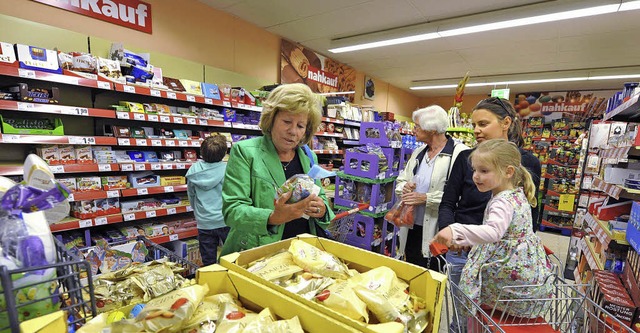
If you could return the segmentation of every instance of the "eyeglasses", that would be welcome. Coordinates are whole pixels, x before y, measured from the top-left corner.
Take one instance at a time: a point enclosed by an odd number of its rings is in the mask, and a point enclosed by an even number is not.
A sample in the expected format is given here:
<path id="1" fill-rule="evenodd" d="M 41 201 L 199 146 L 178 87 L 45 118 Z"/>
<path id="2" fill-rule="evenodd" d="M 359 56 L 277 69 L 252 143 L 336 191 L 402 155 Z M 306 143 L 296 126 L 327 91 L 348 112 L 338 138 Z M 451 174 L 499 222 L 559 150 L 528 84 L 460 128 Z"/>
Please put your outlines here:
<path id="1" fill-rule="evenodd" d="M 510 110 L 504 103 L 501 98 L 497 97 L 491 97 L 480 101 L 478 104 L 479 105 L 483 103 L 496 104 L 500 105 L 507 115 L 509 115 L 511 114 L 509 110 Z"/>

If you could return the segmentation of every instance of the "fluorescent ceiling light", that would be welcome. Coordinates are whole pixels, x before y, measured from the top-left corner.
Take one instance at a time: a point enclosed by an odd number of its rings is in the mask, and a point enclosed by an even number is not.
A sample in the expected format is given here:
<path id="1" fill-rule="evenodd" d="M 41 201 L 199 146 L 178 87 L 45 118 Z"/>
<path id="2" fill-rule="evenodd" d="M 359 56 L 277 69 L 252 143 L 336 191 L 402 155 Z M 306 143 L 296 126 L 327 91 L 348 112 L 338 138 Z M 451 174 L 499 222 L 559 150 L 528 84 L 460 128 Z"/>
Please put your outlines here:
<path id="1" fill-rule="evenodd" d="M 563 20 L 605 14 L 623 11 L 640 9 L 640 0 L 633 1 L 607 0 L 591 0 L 573 1 L 557 1 L 556 6 L 548 3 L 541 3 L 445 20 L 388 30 L 384 31 L 332 40 L 330 52 L 339 53 L 421 41 L 440 38 L 508 28 Z"/>

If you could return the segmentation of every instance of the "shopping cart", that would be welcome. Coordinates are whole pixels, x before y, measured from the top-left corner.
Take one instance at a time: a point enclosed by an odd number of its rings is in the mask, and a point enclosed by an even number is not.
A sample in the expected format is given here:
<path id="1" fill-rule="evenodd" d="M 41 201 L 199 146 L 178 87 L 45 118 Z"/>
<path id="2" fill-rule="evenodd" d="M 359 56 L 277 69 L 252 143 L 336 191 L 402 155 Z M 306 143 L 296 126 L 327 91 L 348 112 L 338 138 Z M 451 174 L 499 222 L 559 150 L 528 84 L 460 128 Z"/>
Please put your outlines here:
<path id="1" fill-rule="evenodd" d="M 327 234 L 330 238 L 340 242 L 344 242 L 348 234 L 353 231 L 354 218 L 354 214 L 360 211 L 367 209 L 369 206 L 369 204 L 359 204 L 358 206 L 346 211 L 337 214 L 330 224 L 326 231 Z"/>
<path id="2" fill-rule="evenodd" d="M 148 250 L 148 253 L 145 259 L 145 262 L 156 260 L 165 260 L 176 263 L 181 266 L 183 270 L 181 274 L 185 277 L 190 278 L 194 277 L 196 271 L 199 267 L 198 265 L 187 259 L 183 258 L 172 251 L 154 242 L 143 236 L 137 236 L 137 241 L 142 241 L 145 245 Z"/>
<path id="3" fill-rule="evenodd" d="M 448 276 L 443 322 L 440 323 L 445 332 L 504 332 L 508 333 L 525 332 L 534 332 L 538 333 L 555 332 L 577 333 L 586 332 L 597 333 L 614 332 L 633 333 L 633 331 L 583 294 L 580 289 L 588 290 L 589 285 L 584 285 L 569 283 L 560 278 L 561 263 L 558 259 L 552 272 L 543 283 L 536 285 L 524 285 L 510 286 L 502 288 L 495 304 L 491 305 L 479 305 L 462 292 L 454 281 L 459 281 L 459 276 L 453 276 L 462 272 L 462 267 L 456 267 L 449 263 L 445 263 L 445 272 Z M 548 297 L 513 299 L 505 297 L 535 288 L 546 287 L 551 289 Z M 529 309 L 527 318 L 514 315 L 511 309 L 521 309 L 525 306 Z M 446 253 L 446 248 L 434 244 L 431 248 L 432 255 Z M 544 248 L 553 263 L 557 257 L 549 249 Z"/>

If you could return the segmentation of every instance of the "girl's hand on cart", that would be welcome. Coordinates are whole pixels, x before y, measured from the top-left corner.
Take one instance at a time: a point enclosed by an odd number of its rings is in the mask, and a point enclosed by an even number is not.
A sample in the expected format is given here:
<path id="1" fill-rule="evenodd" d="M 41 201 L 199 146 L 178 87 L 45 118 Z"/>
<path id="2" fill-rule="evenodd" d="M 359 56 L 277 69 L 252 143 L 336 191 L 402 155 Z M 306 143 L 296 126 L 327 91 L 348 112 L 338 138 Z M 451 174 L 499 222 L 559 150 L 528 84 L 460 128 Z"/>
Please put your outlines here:
<path id="1" fill-rule="evenodd" d="M 441 244 L 447 247 L 448 248 L 452 246 L 453 244 L 453 235 L 452 230 L 450 227 L 446 227 L 438 232 L 431 241 L 432 243 L 436 243 Z"/>

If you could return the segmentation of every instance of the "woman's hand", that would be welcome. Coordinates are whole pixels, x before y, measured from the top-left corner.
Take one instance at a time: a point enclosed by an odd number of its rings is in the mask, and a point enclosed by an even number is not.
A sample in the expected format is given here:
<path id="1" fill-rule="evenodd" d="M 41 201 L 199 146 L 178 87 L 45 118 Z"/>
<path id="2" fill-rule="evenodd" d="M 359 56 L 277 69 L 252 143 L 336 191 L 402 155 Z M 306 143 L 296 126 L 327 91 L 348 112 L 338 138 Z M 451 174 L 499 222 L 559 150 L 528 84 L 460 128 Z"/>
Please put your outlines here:
<path id="1" fill-rule="evenodd" d="M 427 194 L 425 193 L 411 192 L 407 193 L 403 193 L 401 196 L 402 202 L 408 205 L 423 205 L 425 204 L 427 199 Z"/>
<path id="2" fill-rule="evenodd" d="M 402 190 L 402 195 L 415 191 L 416 187 L 416 183 L 409 181 L 410 182 L 406 182 Z"/>
<path id="3" fill-rule="evenodd" d="M 313 199 L 318 197 L 313 194 L 302 200 L 296 203 L 290 204 L 286 203 L 292 195 L 292 192 L 287 192 L 282 195 L 279 199 L 275 201 L 274 206 L 274 210 L 268 219 L 268 224 L 273 225 L 278 225 L 286 223 L 298 218 L 302 217 L 305 212 L 306 208 Z"/>
<path id="4" fill-rule="evenodd" d="M 446 227 L 437 233 L 431 241 L 437 243 L 442 244 L 448 247 L 452 247 L 453 245 L 453 233 L 451 228 L 450 227 Z"/>
<path id="5" fill-rule="evenodd" d="M 313 197 L 307 206 L 305 210 L 305 212 L 308 216 L 316 218 L 320 218 L 324 216 L 326 212 L 326 206 L 322 198 L 312 194 Z"/>

